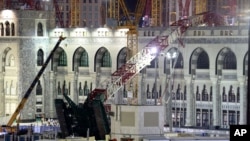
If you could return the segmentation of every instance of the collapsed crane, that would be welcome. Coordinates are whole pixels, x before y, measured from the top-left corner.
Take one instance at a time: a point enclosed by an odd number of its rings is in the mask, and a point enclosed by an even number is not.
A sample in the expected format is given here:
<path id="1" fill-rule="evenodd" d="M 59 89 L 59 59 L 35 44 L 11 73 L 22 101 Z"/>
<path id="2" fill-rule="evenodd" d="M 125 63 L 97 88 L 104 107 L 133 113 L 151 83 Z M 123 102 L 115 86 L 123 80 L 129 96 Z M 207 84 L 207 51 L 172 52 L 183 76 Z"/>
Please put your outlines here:
<path id="1" fill-rule="evenodd" d="M 188 28 L 188 27 L 202 25 L 200 24 L 205 24 L 209 26 L 224 25 L 224 23 L 217 20 L 221 19 L 217 18 L 215 13 L 206 12 L 201 14 L 186 18 L 186 19 L 179 20 L 173 24 L 168 35 L 158 36 L 148 43 L 143 49 L 133 56 L 123 65 L 114 72 L 112 73 L 111 78 L 112 79 L 107 79 L 101 83 L 100 88 L 97 88 L 93 90 L 90 94 L 90 98 L 93 99 L 97 96 L 101 94 L 106 94 L 106 103 L 110 103 L 115 93 L 121 88 L 130 80 L 134 77 L 156 57 L 160 52 L 165 50 L 169 45 L 180 39 L 183 34 L 185 33 Z M 100 93 L 101 90 L 104 93 Z"/>
<path id="2" fill-rule="evenodd" d="M 98 140 L 104 140 L 106 135 L 110 133 L 110 129 L 106 111 L 103 104 L 112 104 L 112 98 L 116 92 L 126 84 L 133 78 L 145 67 L 158 55 L 163 51 L 171 44 L 180 39 L 181 37 L 186 31 L 190 26 L 197 26 L 201 24 L 212 25 L 221 25 L 225 23 L 215 21 L 219 18 L 214 18 L 214 13 L 207 12 L 195 16 L 180 20 L 173 24 L 170 29 L 169 34 L 160 36 L 158 36 L 151 41 L 140 51 L 133 56 L 124 64 L 114 72 L 112 73 L 111 78 L 107 79 L 101 83 L 99 87 L 90 92 L 87 99 L 83 105 L 77 105 L 68 97 L 66 92 L 63 94 L 67 103 L 66 103 L 61 99 L 57 99 L 55 100 L 57 116 L 59 121 L 62 134 L 63 138 L 73 134 L 84 137 L 93 136 Z"/>

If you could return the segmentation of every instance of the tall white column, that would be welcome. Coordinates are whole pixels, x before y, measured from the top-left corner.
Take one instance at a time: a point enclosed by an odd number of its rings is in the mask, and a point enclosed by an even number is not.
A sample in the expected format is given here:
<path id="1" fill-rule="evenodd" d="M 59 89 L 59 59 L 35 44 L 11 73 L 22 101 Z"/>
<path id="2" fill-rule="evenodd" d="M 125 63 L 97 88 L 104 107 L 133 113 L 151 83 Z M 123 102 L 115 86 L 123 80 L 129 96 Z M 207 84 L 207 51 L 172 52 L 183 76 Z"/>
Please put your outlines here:
<path id="1" fill-rule="evenodd" d="M 241 81 L 240 84 L 240 119 L 239 124 L 245 124 L 247 123 L 246 119 L 247 105 L 247 82 L 244 83 L 244 81 Z"/>
<path id="2" fill-rule="evenodd" d="M 0 117 L 3 116 L 5 116 L 5 100 L 4 89 L 4 85 L 3 72 L 0 72 L 0 98 L 1 102 L 0 103 Z"/>
<path id="3" fill-rule="evenodd" d="M 219 76 L 219 78 L 217 80 L 216 91 L 216 95 L 217 99 L 216 101 L 218 105 L 217 106 L 216 111 L 215 111 L 218 118 L 217 121 L 219 123 L 217 123 L 219 126 L 223 124 L 221 124 L 222 120 L 222 93 L 221 88 L 222 90 L 221 81 L 221 76 Z"/>
<path id="4" fill-rule="evenodd" d="M 143 71 L 138 77 L 139 78 L 138 93 L 138 105 L 145 105 L 146 103 L 146 91 L 145 76 L 146 75 Z"/>
<path id="5" fill-rule="evenodd" d="M 68 75 L 70 79 L 69 78 L 70 82 L 70 87 L 69 85 L 70 89 L 70 98 L 77 104 L 78 104 L 77 101 L 76 97 L 77 95 L 76 86 L 75 79 L 75 75 L 72 71 L 72 73 L 69 73 Z"/>
<path id="6" fill-rule="evenodd" d="M 54 88 L 55 88 L 55 79 L 54 72 L 52 71 L 50 71 L 49 76 L 50 74 L 49 78 L 50 76 L 49 83 L 50 83 L 49 86 L 49 114 L 48 116 L 52 118 L 52 116 L 53 118 L 56 112 L 54 110 L 54 98 L 56 94 L 57 96 L 57 94 Z"/>
<path id="7" fill-rule="evenodd" d="M 193 121 L 192 118 L 193 110 L 196 110 L 194 109 L 193 108 L 193 103 L 192 105 L 193 101 L 193 94 L 190 87 L 191 87 L 191 77 L 185 77 L 186 83 L 187 88 L 186 86 L 187 100 L 187 110 L 186 125 L 184 126 L 192 126 L 193 122 L 192 124 Z"/>
<path id="8" fill-rule="evenodd" d="M 213 120 L 212 118 L 213 122 L 213 126 L 219 126 L 219 122 L 220 118 L 218 112 L 219 104 L 218 106 L 219 102 L 218 99 L 219 97 L 219 93 L 217 93 L 217 84 L 218 86 L 217 81 L 216 79 L 212 79 L 212 91 L 213 97 L 212 95 L 213 110 Z"/>
<path id="9" fill-rule="evenodd" d="M 78 73 L 79 72 L 75 73 L 73 77 L 75 78 L 72 80 L 73 82 L 72 86 L 73 90 L 73 101 L 76 101 L 74 102 L 79 103 L 79 94 L 78 89 L 79 91 L 78 77 Z"/>

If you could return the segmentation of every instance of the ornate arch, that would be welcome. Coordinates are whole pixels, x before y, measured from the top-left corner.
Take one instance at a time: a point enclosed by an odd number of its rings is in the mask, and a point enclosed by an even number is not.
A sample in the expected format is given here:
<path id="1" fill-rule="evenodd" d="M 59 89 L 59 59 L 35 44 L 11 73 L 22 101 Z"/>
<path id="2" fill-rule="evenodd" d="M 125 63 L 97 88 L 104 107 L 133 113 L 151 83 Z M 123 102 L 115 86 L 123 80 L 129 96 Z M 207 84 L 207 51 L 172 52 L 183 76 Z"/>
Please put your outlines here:
<path id="1" fill-rule="evenodd" d="M 64 51 L 63 48 L 59 47 L 60 48 L 57 48 L 52 58 L 51 65 L 51 70 L 53 71 L 57 71 L 57 68 L 59 61 L 60 54 Z"/>
<path id="2" fill-rule="evenodd" d="M 129 50 L 125 47 L 121 49 L 118 54 L 117 59 L 117 69 L 121 67 L 122 65 L 126 63 L 127 51 Z"/>
<path id="3" fill-rule="evenodd" d="M 8 53 L 11 49 L 12 48 L 8 47 L 3 51 L 2 62 L 2 71 L 5 72 L 6 60 L 7 55 Z"/>
<path id="4" fill-rule="evenodd" d="M 78 69 L 81 56 L 83 52 L 87 52 L 86 51 L 83 47 L 78 47 L 74 53 L 73 57 L 73 61 L 72 70 L 75 71 L 80 71 Z"/>
<path id="5" fill-rule="evenodd" d="M 195 75 L 196 73 L 197 65 L 197 61 L 199 57 L 200 54 L 204 51 L 205 51 L 203 48 L 199 47 L 195 49 L 191 55 L 189 65 L 189 74 Z"/>
<path id="6" fill-rule="evenodd" d="M 214 72 L 218 75 L 222 75 L 222 71 L 223 67 L 224 59 L 227 53 L 231 51 L 231 49 L 227 47 L 226 47 L 222 49 L 221 49 L 217 56 L 216 63 L 216 72 Z"/>
<path id="7" fill-rule="evenodd" d="M 96 53 L 95 57 L 94 70 L 95 72 L 99 72 L 100 70 L 101 65 L 102 61 L 103 54 L 107 51 L 108 51 L 105 47 L 101 47 L 101 49 L 100 47 Z"/>

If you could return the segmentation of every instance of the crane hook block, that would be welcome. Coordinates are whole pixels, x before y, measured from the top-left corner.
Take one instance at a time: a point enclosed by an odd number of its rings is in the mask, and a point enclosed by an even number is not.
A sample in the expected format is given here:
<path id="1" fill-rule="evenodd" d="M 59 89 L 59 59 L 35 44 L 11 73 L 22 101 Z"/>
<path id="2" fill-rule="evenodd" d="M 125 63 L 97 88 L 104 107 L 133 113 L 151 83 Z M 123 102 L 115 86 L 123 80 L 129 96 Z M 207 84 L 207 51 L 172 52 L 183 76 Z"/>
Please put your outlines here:
<path id="1" fill-rule="evenodd" d="M 67 37 L 60 36 L 59 38 L 61 41 L 65 39 Z"/>

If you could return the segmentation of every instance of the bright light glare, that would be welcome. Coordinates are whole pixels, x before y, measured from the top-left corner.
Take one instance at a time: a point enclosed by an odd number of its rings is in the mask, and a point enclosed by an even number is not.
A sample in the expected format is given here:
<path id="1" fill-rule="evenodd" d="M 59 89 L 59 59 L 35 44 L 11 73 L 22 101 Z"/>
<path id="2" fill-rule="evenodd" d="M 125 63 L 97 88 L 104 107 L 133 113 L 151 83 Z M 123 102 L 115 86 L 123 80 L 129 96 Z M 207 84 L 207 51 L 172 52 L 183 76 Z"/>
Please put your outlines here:
<path id="1" fill-rule="evenodd" d="M 156 47 L 152 47 L 154 48 L 151 48 L 151 52 L 152 54 L 156 54 L 158 52 Z"/>
<path id="2" fill-rule="evenodd" d="M 2 17 L 7 18 L 14 18 L 14 12 L 11 10 L 3 10 L 2 13 Z"/>
<path id="3" fill-rule="evenodd" d="M 177 57 L 177 53 L 175 51 L 172 55 L 172 58 L 176 58 Z"/>
<path id="4" fill-rule="evenodd" d="M 167 52 L 166 57 L 170 59 L 176 58 L 177 56 L 177 52 L 172 52 L 174 53 Z"/>

